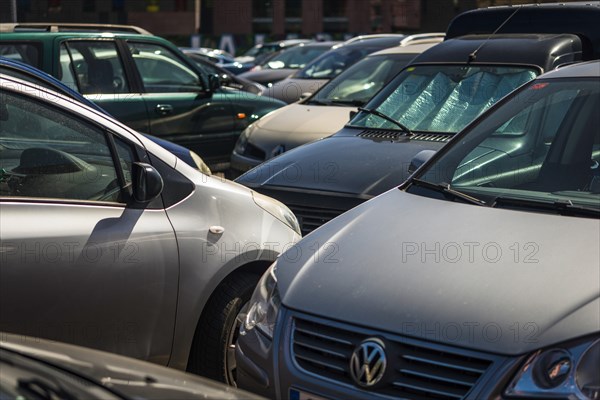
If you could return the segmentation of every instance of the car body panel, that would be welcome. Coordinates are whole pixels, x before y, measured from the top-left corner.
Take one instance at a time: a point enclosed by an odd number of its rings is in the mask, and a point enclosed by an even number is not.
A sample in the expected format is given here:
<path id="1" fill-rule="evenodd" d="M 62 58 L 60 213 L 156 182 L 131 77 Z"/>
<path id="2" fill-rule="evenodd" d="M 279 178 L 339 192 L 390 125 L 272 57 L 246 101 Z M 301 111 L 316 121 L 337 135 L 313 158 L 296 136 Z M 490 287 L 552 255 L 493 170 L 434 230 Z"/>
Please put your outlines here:
<path id="1" fill-rule="evenodd" d="M 432 341 L 443 341 L 434 325 L 445 326 L 456 324 L 461 327 L 461 336 L 452 341 L 452 345 L 507 355 L 517 355 L 554 344 L 566 337 L 582 336 L 598 331 L 600 298 L 598 291 L 600 254 L 591 250 L 600 244 L 600 221 L 596 219 L 579 219 L 574 223 L 573 218 L 536 213 L 479 207 L 427 198 L 392 189 L 387 193 L 356 208 L 315 231 L 299 244 L 302 255 L 296 263 L 282 262 L 276 273 L 283 304 L 292 309 L 312 313 L 318 310 L 319 316 Z M 510 332 L 515 323 L 524 324 L 534 321 L 536 326 L 529 339 L 516 341 Z M 315 255 L 326 243 L 337 243 L 337 251 L 328 259 L 315 261 Z M 497 324 L 503 333 L 494 341 L 488 340 L 482 328 L 489 323 Z M 515 243 L 521 246 L 532 242 L 532 247 L 515 263 L 511 246 Z M 578 320 L 577 330 L 571 331 L 566 319 Z M 370 268 L 373 254 L 377 254 L 377 269 Z M 469 330 L 465 327 L 477 320 L 479 329 Z M 579 237 L 564 247 L 564 237 Z M 574 291 L 560 290 L 561 286 L 578 289 Z M 342 296 L 343 302 L 327 301 Z M 397 229 L 403 225 L 412 229 Z"/>
<path id="2" fill-rule="evenodd" d="M 0 223 L 2 242 L 2 327 L 6 332 L 33 333 L 37 336 L 87 344 L 96 348 L 120 352 L 180 369 L 186 368 L 197 323 L 207 300 L 223 279 L 233 272 L 256 261 L 261 261 L 266 269 L 286 245 L 290 246 L 300 238 L 292 229 L 255 203 L 250 190 L 232 182 L 207 176 L 179 159 L 167 150 L 105 114 L 70 98 L 3 75 L 0 84 L 3 91 L 17 91 L 23 95 L 43 100 L 52 99 L 49 107 L 76 113 L 142 149 L 146 160 L 167 173 L 162 178 L 168 185 L 174 173 L 190 183 L 191 192 L 164 209 L 161 204 L 177 194 L 165 190 L 159 202 L 140 209 L 118 204 L 99 204 L 92 202 L 36 198 L 3 197 L 0 202 L 2 217 Z M 16 265 L 23 265 L 23 256 L 27 266 L 39 269 L 41 259 L 46 267 L 39 279 Z M 24 300 L 18 293 L 45 289 L 43 298 L 33 294 Z M 221 235 L 209 234 L 209 227 L 217 225 L 225 230 Z M 29 210 L 33 211 L 26 215 L 32 222 L 24 225 L 22 215 Z M 31 231 L 30 226 L 38 226 L 42 231 Z M 55 291 L 57 285 L 65 289 L 61 292 Z M 89 297 L 81 301 L 76 294 Z M 203 252 L 211 244 L 209 253 Z M 34 278 L 37 286 L 30 285 Z"/>
<path id="3" fill-rule="evenodd" d="M 413 156 L 423 150 L 439 150 L 449 138 L 440 134 L 440 140 L 419 140 L 402 136 L 393 140 L 367 138 L 358 136 L 364 131 L 354 128 L 345 128 L 336 135 L 298 147 L 258 166 L 236 179 L 238 183 L 260 190 L 272 187 L 309 190 L 356 195 L 363 198 L 375 196 L 401 183 L 409 176 L 408 167 Z M 365 170 L 377 171 L 377 180 L 370 174 L 364 173 Z"/>
<path id="4" fill-rule="evenodd" d="M 113 393 L 132 399 L 159 399 L 163 398 L 190 399 L 204 398 L 217 400 L 224 399 L 259 399 L 258 396 L 232 388 L 208 379 L 133 359 L 108 353 L 72 345 L 27 336 L 1 333 L 0 349 L 15 354 L 24 356 L 42 365 L 54 368 L 57 373 L 52 377 L 62 383 L 61 379 L 72 379 L 76 377 L 90 390 L 86 395 L 91 396 L 95 392 L 93 387 L 104 387 L 107 391 L 103 396 Z"/>
<path id="5" fill-rule="evenodd" d="M 255 71 L 253 70 L 245 72 L 239 75 L 241 77 L 245 79 L 259 83 L 265 86 L 269 86 L 286 78 L 296 72 L 296 69 L 286 68 L 282 68 L 280 69 L 260 69 Z"/>

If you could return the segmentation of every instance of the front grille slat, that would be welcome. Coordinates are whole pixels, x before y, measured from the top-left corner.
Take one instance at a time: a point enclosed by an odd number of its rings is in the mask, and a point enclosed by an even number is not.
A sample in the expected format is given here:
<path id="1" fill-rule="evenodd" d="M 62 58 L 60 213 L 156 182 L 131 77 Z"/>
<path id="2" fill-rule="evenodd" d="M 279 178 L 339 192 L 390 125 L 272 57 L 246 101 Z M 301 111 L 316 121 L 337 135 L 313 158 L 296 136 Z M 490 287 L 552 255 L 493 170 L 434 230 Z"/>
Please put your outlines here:
<path id="1" fill-rule="evenodd" d="M 311 232 L 315 229 L 326 223 L 345 212 L 347 210 L 330 209 L 315 207 L 299 206 L 292 204 L 287 204 L 290 209 L 297 217 L 300 223 L 302 234 L 305 235 Z"/>
<path id="2" fill-rule="evenodd" d="M 412 356 L 404 355 L 403 358 L 412 361 L 421 362 L 419 363 L 429 364 L 441 367 L 468 372 L 479 374 L 485 373 L 485 369 L 470 368 L 470 367 L 455 365 L 457 364 L 451 364 L 444 362 L 434 360 L 421 357 Z"/>
<path id="3" fill-rule="evenodd" d="M 462 354 L 461 350 L 451 348 L 447 346 L 443 349 L 436 345 L 416 340 L 390 336 L 381 332 L 364 333 L 357 328 L 344 328 L 297 317 L 293 319 L 292 348 L 292 356 L 300 368 L 321 378 L 325 378 L 347 386 L 357 386 L 350 374 L 350 359 L 355 348 L 366 339 L 375 337 L 384 340 L 386 344 L 385 351 L 388 363 L 387 382 L 383 382 L 369 389 L 360 388 L 381 395 L 397 397 L 409 400 L 440 399 L 463 399 L 480 380 L 492 363 L 491 359 L 476 357 L 479 353 Z"/>
<path id="4" fill-rule="evenodd" d="M 296 358 L 306 361 L 310 363 L 320 365 L 318 366 L 324 367 L 328 369 L 332 369 L 341 372 L 345 372 L 345 369 L 342 367 L 318 358 L 316 357 L 311 357 L 303 355 L 298 355 L 297 353 Z"/>
<path id="5" fill-rule="evenodd" d="M 462 386 L 471 387 L 475 382 L 469 382 L 457 379 L 453 379 L 444 377 L 437 375 L 412 370 L 404 369 L 399 370 L 402 374 L 412 376 L 418 378 L 422 378 L 427 380 L 431 380 L 444 382 Z"/>
<path id="6" fill-rule="evenodd" d="M 407 389 L 412 391 L 416 391 L 426 395 L 431 394 L 441 396 L 443 398 L 462 399 L 463 395 L 437 390 L 427 387 L 416 385 L 407 384 L 407 383 L 394 382 L 391 384 L 395 387 L 403 389 Z"/>

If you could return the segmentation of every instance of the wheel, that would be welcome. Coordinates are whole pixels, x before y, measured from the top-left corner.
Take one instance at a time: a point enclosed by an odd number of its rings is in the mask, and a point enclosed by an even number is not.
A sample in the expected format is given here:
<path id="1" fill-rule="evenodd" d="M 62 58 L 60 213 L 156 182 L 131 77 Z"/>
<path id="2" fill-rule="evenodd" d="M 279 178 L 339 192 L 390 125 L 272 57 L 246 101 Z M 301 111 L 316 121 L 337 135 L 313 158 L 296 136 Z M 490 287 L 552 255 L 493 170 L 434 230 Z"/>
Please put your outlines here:
<path id="1" fill-rule="evenodd" d="M 207 303 L 200 319 L 193 341 L 187 371 L 223 382 L 232 386 L 236 386 L 235 344 L 237 340 L 240 325 L 244 318 L 251 295 L 261 275 L 249 273 L 239 273 L 229 278 L 219 285 Z"/>

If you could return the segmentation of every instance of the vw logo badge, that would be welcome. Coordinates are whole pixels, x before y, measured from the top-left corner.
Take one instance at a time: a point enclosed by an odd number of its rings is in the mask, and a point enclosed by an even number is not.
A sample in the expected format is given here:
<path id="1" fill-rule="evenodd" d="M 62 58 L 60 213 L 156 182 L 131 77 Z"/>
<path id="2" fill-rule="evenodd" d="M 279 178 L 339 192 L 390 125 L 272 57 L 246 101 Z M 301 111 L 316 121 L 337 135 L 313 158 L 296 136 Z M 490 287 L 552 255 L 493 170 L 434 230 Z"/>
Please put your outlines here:
<path id="1" fill-rule="evenodd" d="M 350 373 L 355 382 L 360 386 L 365 387 L 370 387 L 378 383 L 382 378 L 385 372 L 387 364 L 383 343 L 378 339 L 373 338 L 363 341 L 353 352 L 350 361 Z"/>

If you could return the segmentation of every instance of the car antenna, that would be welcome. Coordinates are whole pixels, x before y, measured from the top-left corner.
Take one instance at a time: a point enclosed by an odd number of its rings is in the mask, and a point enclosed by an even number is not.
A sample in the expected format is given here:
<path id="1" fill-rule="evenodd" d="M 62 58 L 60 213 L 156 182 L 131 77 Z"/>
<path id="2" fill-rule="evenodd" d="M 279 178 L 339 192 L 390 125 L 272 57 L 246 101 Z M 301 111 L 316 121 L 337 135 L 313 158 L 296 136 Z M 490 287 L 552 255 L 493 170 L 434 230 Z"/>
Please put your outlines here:
<path id="1" fill-rule="evenodd" d="M 520 6 L 515 9 L 513 13 L 506 18 L 498 27 L 495 31 L 493 31 L 481 45 L 471 53 L 469 54 L 468 59 L 468 63 L 470 63 L 476 60 L 477 54 L 480 49 L 503 27 L 522 7 L 523 6 Z"/>

